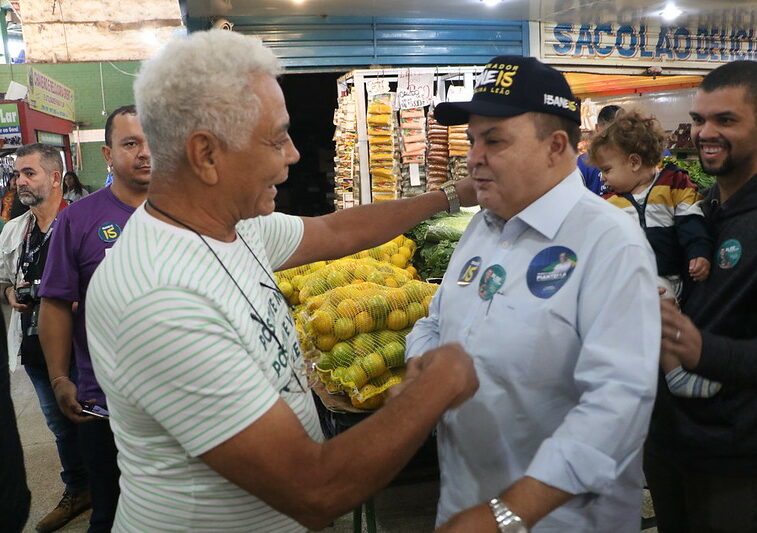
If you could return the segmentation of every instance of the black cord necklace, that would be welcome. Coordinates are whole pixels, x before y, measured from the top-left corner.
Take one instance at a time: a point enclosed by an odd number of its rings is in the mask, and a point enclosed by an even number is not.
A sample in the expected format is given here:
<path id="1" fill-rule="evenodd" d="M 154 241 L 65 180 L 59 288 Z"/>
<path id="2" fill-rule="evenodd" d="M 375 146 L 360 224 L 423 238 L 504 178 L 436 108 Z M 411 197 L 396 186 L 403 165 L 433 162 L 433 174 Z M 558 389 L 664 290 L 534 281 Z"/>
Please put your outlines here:
<path id="1" fill-rule="evenodd" d="M 214 257 L 237 288 L 251 309 L 250 317 L 256 322 L 260 324 L 264 329 L 274 340 L 279 348 L 284 354 L 288 353 L 279 339 L 274 330 L 266 324 L 262 317 L 244 291 L 213 248 L 199 231 L 161 209 L 156 206 L 148 199 L 146 203 L 151 209 L 190 231 L 199 237 Z M 251 248 L 246 242 L 239 232 L 235 231 L 235 235 L 240 239 L 271 282 L 272 286 L 259 282 L 261 286 L 274 291 L 280 296 L 283 302 L 287 302 L 286 298 L 281 292 L 273 278 Z M 292 368 L 291 372 L 302 392 L 306 392 L 294 368 Z"/>

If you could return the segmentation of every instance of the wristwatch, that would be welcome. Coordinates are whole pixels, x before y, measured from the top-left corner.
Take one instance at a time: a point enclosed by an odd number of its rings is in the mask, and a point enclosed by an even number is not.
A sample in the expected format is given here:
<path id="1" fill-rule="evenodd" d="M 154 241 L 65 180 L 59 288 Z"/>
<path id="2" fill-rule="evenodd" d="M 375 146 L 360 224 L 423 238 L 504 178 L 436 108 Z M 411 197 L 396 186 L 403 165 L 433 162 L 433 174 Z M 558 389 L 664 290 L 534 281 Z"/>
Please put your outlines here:
<path id="1" fill-rule="evenodd" d="M 442 190 L 446 196 L 449 204 L 447 211 L 450 214 L 454 214 L 460 211 L 460 203 L 458 195 L 455 186 L 454 187 L 455 181 L 447 181 L 440 186 L 440 190 Z"/>
<path id="2" fill-rule="evenodd" d="M 500 499 L 495 497 L 488 504 L 494 516 L 498 529 L 499 533 L 528 533 L 528 530 L 525 526 L 521 518 L 510 510 Z"/>

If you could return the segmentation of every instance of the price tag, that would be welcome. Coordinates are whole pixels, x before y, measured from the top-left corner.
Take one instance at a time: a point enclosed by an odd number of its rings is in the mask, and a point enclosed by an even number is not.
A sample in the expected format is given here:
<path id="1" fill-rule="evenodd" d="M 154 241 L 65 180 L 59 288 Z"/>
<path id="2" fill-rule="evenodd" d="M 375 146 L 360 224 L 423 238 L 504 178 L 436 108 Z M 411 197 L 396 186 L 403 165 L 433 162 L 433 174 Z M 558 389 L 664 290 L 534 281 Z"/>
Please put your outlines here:
<path id="1" fill-rule="evenodd" d="M 398 109 L 408 109 L 424 107 L 431 104 L 433 100 L 433 90 L 434 78 L 433 73 L 426 73 L 411 69 L 403 70 L 398 76 L 397 97 L 397 105 Z"/>
<path id="2" fill-rule="evenodd" d="M 419 169 L 419 164 L 415 163 L 409 165 L 409 169 L 410 185 L 413 186 L 421 186 L 421 183 Z"/>
<path id="3" fill-rule="evenodd" d="M 366 81 L 366 92 L 369 97 L 378 94 L 384 94 L 390 92 L 389 84 L 388 80 L 382 78 L 379 78 Z"/>

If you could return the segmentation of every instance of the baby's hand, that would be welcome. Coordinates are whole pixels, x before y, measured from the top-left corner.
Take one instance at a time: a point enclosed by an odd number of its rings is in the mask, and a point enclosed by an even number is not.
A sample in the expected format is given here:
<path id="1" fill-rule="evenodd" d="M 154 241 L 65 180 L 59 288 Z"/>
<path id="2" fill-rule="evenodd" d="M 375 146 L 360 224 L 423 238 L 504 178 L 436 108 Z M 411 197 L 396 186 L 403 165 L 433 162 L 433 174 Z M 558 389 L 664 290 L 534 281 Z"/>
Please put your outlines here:
<path id="1" fill-rule="evenodd" d="M 689 273 L 693 280 L 697 281 L 701 281 L 706 280 L 708 276 L 710 271 L 710 262 L 703 257 L 698 257 L 691 260 L 689 264 Z"/>

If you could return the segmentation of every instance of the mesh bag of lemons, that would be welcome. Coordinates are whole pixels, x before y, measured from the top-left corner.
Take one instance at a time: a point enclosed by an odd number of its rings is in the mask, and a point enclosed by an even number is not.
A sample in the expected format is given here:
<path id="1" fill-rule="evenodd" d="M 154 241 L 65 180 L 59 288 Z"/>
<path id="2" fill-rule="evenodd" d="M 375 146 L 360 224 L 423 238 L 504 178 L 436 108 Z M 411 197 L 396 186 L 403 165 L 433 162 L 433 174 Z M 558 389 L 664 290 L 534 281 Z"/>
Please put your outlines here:
<path id="1" fill-rule="evenodd" d="M 346 393 L 355 407 L 375 410 L 382 405 L 387 389 L 401 381 L 404 375 L 405 337 L 414 323 L 428 314 L 429 305 L 437 286 L 417 281 L 419 275 L 410 262 L 417 248 L 414 241 L 401 235 L 382 245 L 333 261 L 321 261 L 276 273 L 277 282 L 282 293 L 292 305 L 299 339 L 305 354 L 315 362 L 315 372 L 330 393 Z"/>
<path id="2" fill-rule="evenodd" d="M 320 261 L 276 273 L 277 282 L 281 291 L 291 305 L 305 304 L 314 296 L 320 295 L 331 289 L 352 283 L 365 281 L 397 288 L 410 279 L 418 279 L 417 271 L 410 263 L 416 249 L 415 242 L 403 236 L 399 236 L 384 244 L 334 261 Z"/>
<path id="3" fill-rule="evenodd" d="M 401 381 L 404 370 L 405 337 L 415 322 L 427 315 L 430 302 L 438 286 L 410 279 L 398 288 L 367 282 L 352 284 L 327 291 L 316 301 L 311 300 L 299 318 L 306 337 L 322 353 L 316 364 L 316 371 L 329 392 L 347 392 L 354 406 L 364 408 L 376 408 L 382 403 L 385 390 Z"/>

